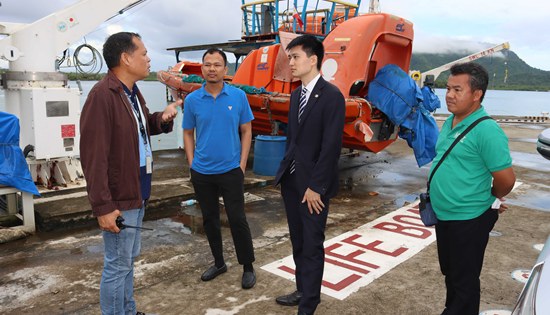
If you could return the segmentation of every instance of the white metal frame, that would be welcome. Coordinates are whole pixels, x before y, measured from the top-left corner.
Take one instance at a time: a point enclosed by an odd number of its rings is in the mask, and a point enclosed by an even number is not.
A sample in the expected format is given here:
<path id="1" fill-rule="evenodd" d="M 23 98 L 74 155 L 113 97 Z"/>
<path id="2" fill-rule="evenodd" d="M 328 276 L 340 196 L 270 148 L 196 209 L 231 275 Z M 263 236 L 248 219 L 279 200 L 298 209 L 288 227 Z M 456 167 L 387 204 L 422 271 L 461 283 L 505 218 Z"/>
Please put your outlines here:
<path id="1" fill-rule="evenodd" d="M 27 232 L 35 232 L 36 229 L 35 224 L 35 219 L 34 206 L 33 195 L 27 192 L 23 192 L 15 188 L 6 186 L 0 186 L 0 195 L 7 195 L 20 194 L 22 197 L 22 214 L 19 214 L 17 210 L 16 202 L 12 202 L 8 201 L 8 210 L 9 214 L 13 214 L 23 221 L 23 225 L 14 227 L 15 228 L 23 228 Z"/>

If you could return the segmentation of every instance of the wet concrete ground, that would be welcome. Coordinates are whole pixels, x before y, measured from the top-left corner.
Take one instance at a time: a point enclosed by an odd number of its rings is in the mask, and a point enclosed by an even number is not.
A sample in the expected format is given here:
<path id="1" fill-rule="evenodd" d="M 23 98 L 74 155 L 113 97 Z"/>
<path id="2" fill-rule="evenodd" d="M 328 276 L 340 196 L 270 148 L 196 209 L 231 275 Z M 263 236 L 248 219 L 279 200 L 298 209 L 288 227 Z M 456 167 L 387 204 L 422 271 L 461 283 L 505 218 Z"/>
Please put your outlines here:
<path id="1" fill-rule="evenodd" d="M 210 282 L 201 282 L 200 275 L 212 262 L 207 240 L 202 231 L 198 205 L 180 207 L 179 202 L 193 195 L 181 195 L 187 184 L 185 178 L 175 180 L 169 175 L 180 171 L 185 174 L 181 152 L 161 152 L 167 163 L 155 171 L 155 179 L 165 188 L 155 192 L 164 197 L 154 202 L 144 226 L 155 230 L 143 232 L 142 253 L 136 263 L 135 276 L 136 298 L 139 310 L 157 314 L 296 314 L 296 308 L 279 306 L 274 301 L 275 296 L 293 291 L 294 283 L 265 271 L 259 267 L 292 254 L 282 201 L 278 189 L 264 183 L 271 178 L 257 177 L 248 186 L 249 200 L 246 205 L 247 216 L 252 231 L 256 255 L 255 267 L 258 278 L 256 286 L 250 290 L 242 290 L 239 286 L 243 268 L 237 264 L 229 229 L 223 228 L 225 255 L 229 271 Z M 0 245 L 0 314 L 98 314 L 99 281 L 101 276 L 103 247 L 100 231 L 84 219 L 85 228 L 42 232 L 27 238 Z M 549 193 L 550 162 L 537 155 L 533 141 L 541 130 L 528 126 L 503 126 L 511 140 L 516 175 L 522 183 L 508 198 L 510 209 L 501 216 L 488 246 L 482 278 L 482 293 L 481 310 L 512 309 L 523 285 L 510 277 L 513 270 L 530 270 L 539 252 L 532 245 L 545 242 L 550 230 Z M 363 153 L 354 157 L 343 157 L 340 162 L 342 191 L 332 200 L 327 229 L 327 239 L 357 228 L 410 202 L 424 189 L 428 168 L 418 168 L 410 150 L 402 140 L 380 154 Z M 342 301 L 323 294 L 317 314 L 439 314 L 443 309 L 445 289 L 438 265 L 436 247 L 434 243 Z M 54 207 L 57 201 L 42 206 Z"/>

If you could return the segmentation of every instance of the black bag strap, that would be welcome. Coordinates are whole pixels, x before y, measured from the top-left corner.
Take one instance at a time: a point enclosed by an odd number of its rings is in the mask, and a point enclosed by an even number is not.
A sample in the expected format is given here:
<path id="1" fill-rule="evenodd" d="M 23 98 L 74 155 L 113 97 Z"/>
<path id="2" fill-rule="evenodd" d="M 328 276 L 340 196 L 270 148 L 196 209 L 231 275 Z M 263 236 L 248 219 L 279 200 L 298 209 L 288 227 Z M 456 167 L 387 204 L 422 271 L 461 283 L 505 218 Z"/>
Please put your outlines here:
<path id="1" fill-rule="evenodd" d="M 439 161 L 430 175 L 427 185 L 427 191 L 429 194 L 429 189 L 430 183 L 435 173 L 443 161 L 458 142 L 472 129 L 483 120 L 492 119 L 494 119 L 493 118 L 489 116 L 485 116 L 478 119 L 471 124 L 458 136 L 447 150 Z"/>

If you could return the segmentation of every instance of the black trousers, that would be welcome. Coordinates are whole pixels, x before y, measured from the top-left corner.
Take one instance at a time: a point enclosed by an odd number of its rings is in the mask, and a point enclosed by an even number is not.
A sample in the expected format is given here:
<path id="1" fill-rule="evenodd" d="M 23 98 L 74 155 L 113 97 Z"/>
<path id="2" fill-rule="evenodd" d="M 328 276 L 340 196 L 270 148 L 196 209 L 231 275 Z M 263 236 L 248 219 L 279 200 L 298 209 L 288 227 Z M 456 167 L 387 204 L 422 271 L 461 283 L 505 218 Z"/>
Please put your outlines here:
<path id="1" fill-rule="evenodd" d="M 445 277 L 446 291 L 447 289 L 445 309 L 441 315 L 479 315 L 480 295 L 480 276 L 483 264 L 484 254 L 489 238 L 489 234 L 498 219 L 498 210 L 489 209 L 480 216 L 471 220 L 455 221 L 439 221 L 436 226 L 437 247 L 441 271 Z"/>
<path id="2" fill-rule="evenodd" d="M 239 264 L 243 265 L 252 263 L 255 259 L 252 240 L 250 230 L 244 210 L 244 174 L 240 168 L 236 168 L 226 173 L 210 175 L 202 174 L 191 169 L 191 181 L 194 187 L 196 198 L 201 208 L 203 219 L 203 226 L 208 239 L 212 254 L 217 263 L 224 262 L 221 230 L 219 196 L 221 195 L 223 199 Z"/>
<path id="3" fill-rule="evenodd" d="M 296 267 L 295 273 L 297 290 L 303 293 L 299 306 L 299 311 L 313 315 L 320 301 L 320 295 L 324 266 L 324 251 L 325 229 L 329 208 L 329 199 L 321 196 L 322 201 L 326 206 L 320 214 L 310 214 L 306 203 L 301 203 L 304 192 L 298 191 L 296 184 L 296 178 L 294 174 L 286 173 L 281 181 L 281 191 L 285 206 L 293 253 L 293 257 Z"/>

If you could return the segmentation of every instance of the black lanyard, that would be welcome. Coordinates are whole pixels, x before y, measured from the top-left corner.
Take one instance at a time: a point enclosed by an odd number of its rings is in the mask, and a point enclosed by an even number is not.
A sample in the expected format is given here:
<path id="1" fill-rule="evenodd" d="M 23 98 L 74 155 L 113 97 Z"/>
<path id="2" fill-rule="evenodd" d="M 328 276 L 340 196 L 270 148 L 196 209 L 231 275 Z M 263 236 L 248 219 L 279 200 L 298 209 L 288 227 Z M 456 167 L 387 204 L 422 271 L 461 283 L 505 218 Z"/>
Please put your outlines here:
<path id="1" fill-rule="evenodd" d="M 137 118 L 139 126 L 139 130 L 145 146 L 147 146 L 148 140 L 145 127 L 142 120 L 141 113 L 138 106 L 137 97 L 134 90 L 133 93 L 128 93 L 129 91 L 125 86 L 125 92 L 129 100 L 132 104 L 132 108 Z"/>

